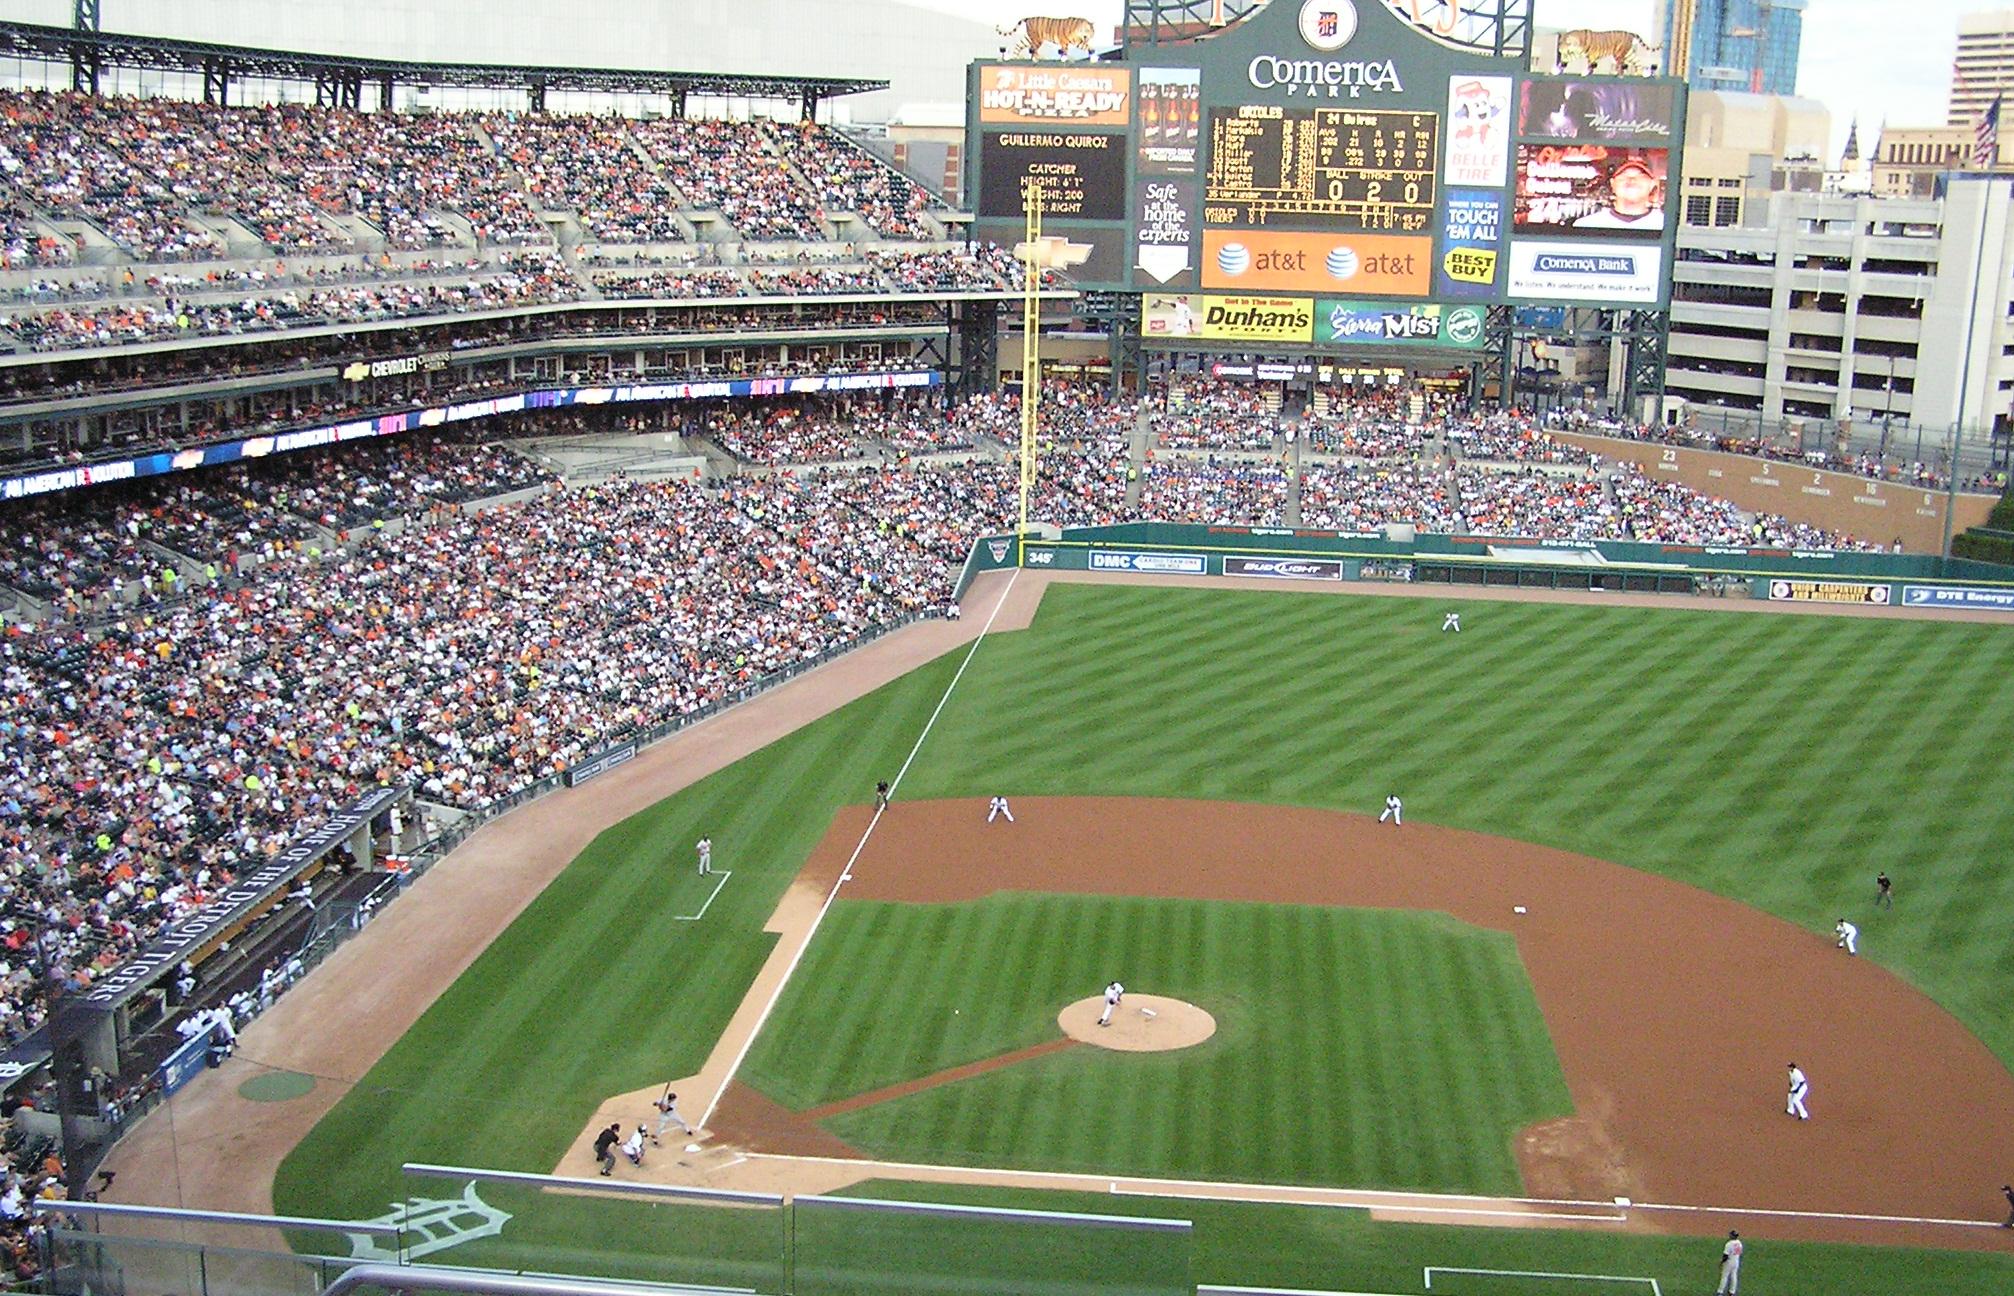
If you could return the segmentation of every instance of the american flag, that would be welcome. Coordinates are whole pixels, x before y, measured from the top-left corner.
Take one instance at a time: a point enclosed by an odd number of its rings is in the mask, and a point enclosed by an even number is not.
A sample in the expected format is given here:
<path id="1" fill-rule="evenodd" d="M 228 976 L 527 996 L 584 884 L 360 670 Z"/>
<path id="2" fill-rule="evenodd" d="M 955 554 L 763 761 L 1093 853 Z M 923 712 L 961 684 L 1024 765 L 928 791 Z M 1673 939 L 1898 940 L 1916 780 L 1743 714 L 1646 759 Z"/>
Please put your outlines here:
<path id="1" fill-rule="evenodd" d="M 1997 159 L 1998 134 L 2003 98 L 2002 94 L 1997 96 L 1975 126 L 1975 139 L 1973 151 L 1973 166 L 1981 169 L 1990 168 Z"/>

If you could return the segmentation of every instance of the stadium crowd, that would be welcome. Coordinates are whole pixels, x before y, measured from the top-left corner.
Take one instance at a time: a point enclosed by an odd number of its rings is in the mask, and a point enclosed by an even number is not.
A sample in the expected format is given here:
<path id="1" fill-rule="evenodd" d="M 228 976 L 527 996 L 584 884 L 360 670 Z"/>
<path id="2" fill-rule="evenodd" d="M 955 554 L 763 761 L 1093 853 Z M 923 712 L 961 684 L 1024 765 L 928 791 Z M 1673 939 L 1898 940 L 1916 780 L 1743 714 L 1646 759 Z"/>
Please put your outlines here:
<path id="1" fill-rule="evenodd" d="M 1008 527 L 1018 508 L 1018 401 L 999 393 L 943 416 L 928 399 L 801 400 L 709 409 L 695 425 L 747 460 L 789 469 L 723 480 L 557 482 L 533 460 L 490 441 L 495 435 L 641 423 L 619 412 L 550 413 L 7 504 L 0 514 L 0 584 L 46 602 L 46 622 L 0 628 L 0 940 L 0 1038 L 17 1039 L 42 1019 L 41 974 L 80 987 L 328 811 L 385 779 L 409 779 L 425 800 L 479 808 L 558 771 L 612 740 L 659 725 L 904 617 L 943 608 L 972 540 Z M 1033 515 L 1068 526 L 1146 519 L 1280 526 L 1297 503 L 1300 526 L 1351 531 L 1402 520 L 1436 531 L 1808 546 L 1841 541 L 1620 467 L 1387 460 L 1311 459 L 1297 477 L 1283 458 L 1165 450 L 1135 465 L 1143 403 L 1061 383 L 1047 390 Z M 899 455 L 843 470 L 817 464 L 881 441 Z M 531 489 L 543 491 L 521 504 L 470 512 L 441 507 Z M 1514 447 L 1532 442 L 1508 422 L 1485 432 Z M 1201 417 L 1244 417 L 1242 392 Z"/>

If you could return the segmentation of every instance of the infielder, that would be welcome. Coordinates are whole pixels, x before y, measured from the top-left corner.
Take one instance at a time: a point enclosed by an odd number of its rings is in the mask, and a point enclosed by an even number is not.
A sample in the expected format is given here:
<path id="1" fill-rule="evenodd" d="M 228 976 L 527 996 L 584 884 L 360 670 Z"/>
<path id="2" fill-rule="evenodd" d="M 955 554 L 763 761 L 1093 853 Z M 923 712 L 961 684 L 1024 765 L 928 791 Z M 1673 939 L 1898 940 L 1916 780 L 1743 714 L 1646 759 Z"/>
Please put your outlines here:
<path id="1" fill-rule="evenodd" d="M 1107 985 L 1104 992 L 1105 1002 L 1105 1007 L 1102 1015 L 1098 1022 L 1101 1027 L 1109 1024 L 1110 1018 L 1123 997 L 1124 991 L 1123 985 L 1115 980 Z"/>
<path id="2" fill-rule="evenodd" d="M 1452 631 L 1459 633 L 1461 629 L 1460 622 L 1460 615 L 1458 611 L 1450 611 L 1445 614 L 1444 622 L 1441 628 L 1443 632 Z"/>
<path id="3" fill-rule="evenodd" d="M 1010 824 L 1014 822 L 1014 818 L 1009 807 L 1008 798 L 996 795 L 990 799 L 987 821 L 990 825 L 996 818 L 1003 815 Z"/>
<path id="4" fill-rule="evenodd" d="M 703 836 L 696 844 L 698 863 L 698 873 L 702 876 L 709 875 L 711 871 L 711 859 L 712 845 L 710 836 Z"/>
<path id="5" fill-rule="evenodd" d="M 1788 1066 L 1788 1088 L 1786 1112 L 1801 1120 L 1809 1119 L 1806 1101 L 1809 1086 L 1805 1075 L 1793 1061 Z"/>
<path id="6" fill-rule="evenodd" d="M 1402 800 L 1396 795 L 1388 795 L 1385 801 L 1385 807 L 1378 820 L 1382 824 L 1389 819 L 1396 826 L 1402 826 Z"/>
<path id="7" fill-rule="evenodd" d="M 1850 955 L 1857 955 L 1857 942 L 1858 930 L 1857 926 L 1843 918 L 1837 920 L 1835 928 L 1836 940 L 1836 948 L 1842 948 Z"/>
<path id="8" fill-rule="evenodd" d="M 652 1144 L 661 1146 L 661 1136 L 667 1125 L 676 1124 L 682 1132 L 689 1136 L 694 1132 L 677 1110 L 677 1094 L 668 1090 L 659 1100 L 654 1101 L 653 1106 L 659 1113 L 655 1129 L 651 1137 Z"/>
<path id="9" fill-rule="evenodd" d="M 1719 1284 L 1716 1289 L 1716 1296 L 1736 1296 L 1738 1289 L 1738 1276 L 1744 1246 L 1737 1231 L 1730 1230 L 1727 1241 L 1723 1248 L 1719 1269 Z"/>

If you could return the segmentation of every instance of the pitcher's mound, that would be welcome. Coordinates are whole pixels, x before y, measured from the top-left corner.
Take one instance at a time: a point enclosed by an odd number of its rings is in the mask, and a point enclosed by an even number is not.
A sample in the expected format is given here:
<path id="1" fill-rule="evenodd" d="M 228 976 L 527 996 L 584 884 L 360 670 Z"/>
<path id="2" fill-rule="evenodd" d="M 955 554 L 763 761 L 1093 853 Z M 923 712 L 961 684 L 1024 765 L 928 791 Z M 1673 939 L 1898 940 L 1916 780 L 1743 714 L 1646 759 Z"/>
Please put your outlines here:
<path id="1" fill-rule="evenodd" d="M 1102 994 L 1074 1002 L 1059 1012 L 1058 1025 L 1067 1036 L 1080 1042 L 1121 1051 L 1160 1051 L 1180 1049 L 1201 1043 L 1215 1034 L 1216 1022 L 1211 1014 L 1194 1004 L 1161 996 L 1127 993 L 1113 1013 L 1109 1026 L 1097 1025 L 1106 1005 Z"/>

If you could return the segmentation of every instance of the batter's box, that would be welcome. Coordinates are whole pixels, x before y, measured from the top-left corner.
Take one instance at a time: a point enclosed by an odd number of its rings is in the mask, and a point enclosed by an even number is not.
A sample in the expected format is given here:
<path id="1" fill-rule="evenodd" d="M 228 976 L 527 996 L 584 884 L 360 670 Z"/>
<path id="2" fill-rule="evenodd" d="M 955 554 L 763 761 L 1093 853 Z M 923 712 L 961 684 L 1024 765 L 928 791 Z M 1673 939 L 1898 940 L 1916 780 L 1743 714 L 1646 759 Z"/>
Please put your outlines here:
<path id="1" fill-rule="evenodd" d="M 1439 1266 L 1425 1266 L 1424 1275 L 1426 1289 L 1437 1296 L 1663 1296 L 1657 1280 L 1649 1277 L 1545 1271 L 1531 1271 Z"/>
<path id="2" fill-rule="evenodd" d="M 731 871 L 716 871 L 706 875 L 718 879 L 696 912 L 688 914 L 676 914 L 675 918 L 682 921 L 696 921 L 703 918 L 708 909 L 720 893 L 726 882 L 732 876 Z"/>

